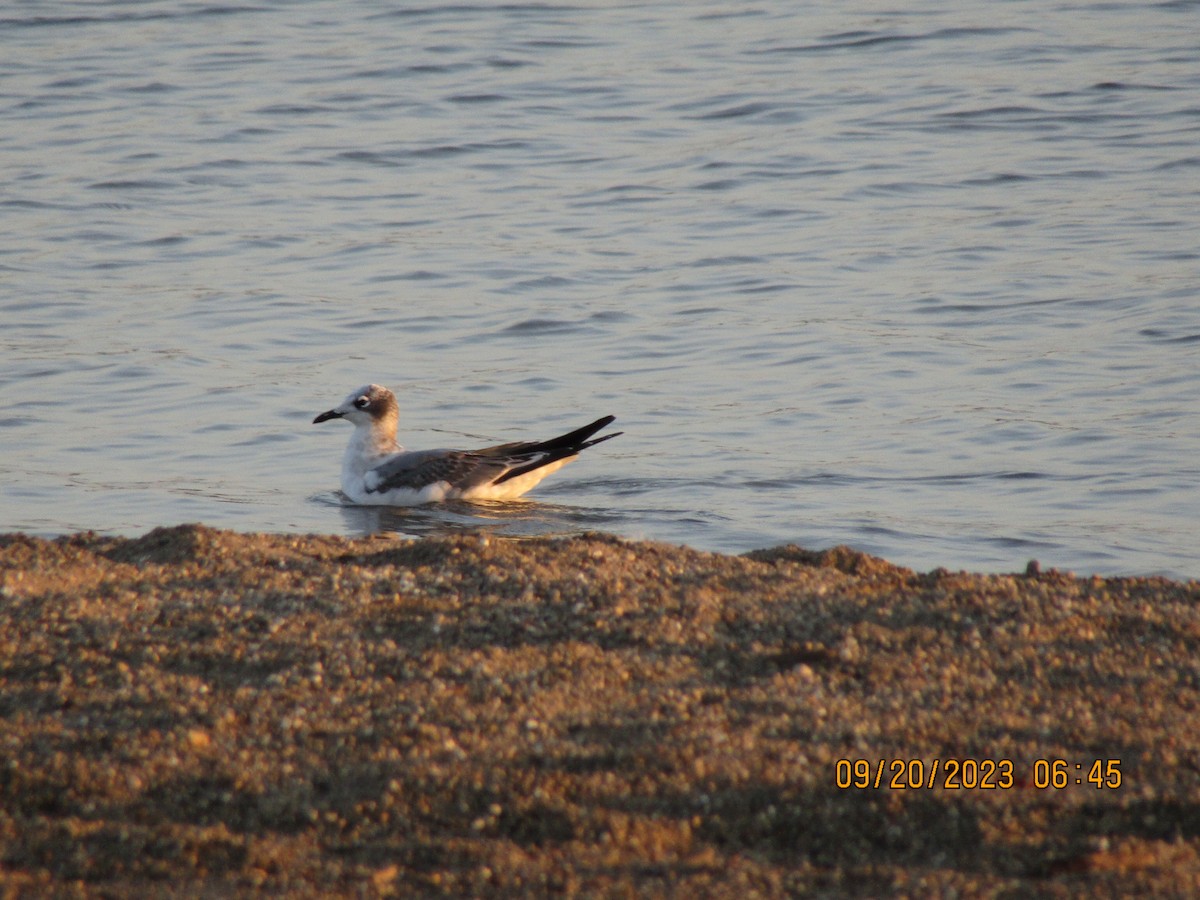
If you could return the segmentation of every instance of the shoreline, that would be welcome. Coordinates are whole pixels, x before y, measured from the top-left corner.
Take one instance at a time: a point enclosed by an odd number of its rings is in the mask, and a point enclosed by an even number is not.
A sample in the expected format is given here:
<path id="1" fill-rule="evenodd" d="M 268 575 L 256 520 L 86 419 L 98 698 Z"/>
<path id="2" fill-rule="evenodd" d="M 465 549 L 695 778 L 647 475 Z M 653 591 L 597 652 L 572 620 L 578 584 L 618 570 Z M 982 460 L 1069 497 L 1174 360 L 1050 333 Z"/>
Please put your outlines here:
<path id="1" fill-rule="evenodd" d="M 0 535 L 0 895 L 145 893 L 440 895 L 539 893 L 853 894 L 1180 893 L 1200 890 L 1200 581 L 1075 576 L 1055 571 L 1000 575 L 911 571 L 842 547 L 816 553 L 785 546 L 734 557 L 595 534 L 564 538 L 365 538 L 248 534 L 184 525 L 129 539 L 82 534 L 53 539 Z"/>

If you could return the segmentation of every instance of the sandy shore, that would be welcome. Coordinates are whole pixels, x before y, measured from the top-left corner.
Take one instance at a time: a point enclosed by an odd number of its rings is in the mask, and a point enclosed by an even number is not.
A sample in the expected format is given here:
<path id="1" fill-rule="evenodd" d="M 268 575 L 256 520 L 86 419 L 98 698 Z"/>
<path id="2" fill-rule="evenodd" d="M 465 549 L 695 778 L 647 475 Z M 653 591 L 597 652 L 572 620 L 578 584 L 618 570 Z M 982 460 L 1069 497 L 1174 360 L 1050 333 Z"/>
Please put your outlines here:
<path id="1" fill-rule="evenodd" d="M 128 540 L 83 535 L 54 541 L 0 535 L 0 896 L 217 896 L 285 891 L 295 895 L 466 895 L 513 894 L 777 896 L 797 893 L 947 895 L 1200 894 L 1200 584 L 1153 579 L 1087 579 L 1054 572 L 995 576 L 913 572 L 845 549 L 813 554 L 787 547 L 738 558 L 600 536 L 511 542 L 473 538 L 417 540 L 243 535 L 187 525 Z"/>

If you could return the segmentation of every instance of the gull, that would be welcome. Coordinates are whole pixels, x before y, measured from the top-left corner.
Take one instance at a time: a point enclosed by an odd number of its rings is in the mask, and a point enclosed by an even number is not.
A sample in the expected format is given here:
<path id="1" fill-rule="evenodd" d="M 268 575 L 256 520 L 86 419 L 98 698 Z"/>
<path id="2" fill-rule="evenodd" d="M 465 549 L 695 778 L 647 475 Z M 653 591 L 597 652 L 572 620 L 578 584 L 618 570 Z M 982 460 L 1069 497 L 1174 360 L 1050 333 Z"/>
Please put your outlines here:
<path id="1" fill-rule="evenodd" d="M 583 450 L 623 433 L 619 432 L 588 440 L 616 418 L 608 415 L 574 431 L 546 441 L 513 442 L 471 451 L 441 449 L 407 452 L 396 440 L 399 411 L 395 395 L 385 387 L 372 383 L 352 392 L 340 405 L 314 417 L 313 424 L 343 417 L 355 426 L 344 455 L 341 476 L 342 491 L 354 504 L 408 506 L 456 499 L 479 500 L 502 500 L 518 498 L 547 476 L 573 460 Z"/>

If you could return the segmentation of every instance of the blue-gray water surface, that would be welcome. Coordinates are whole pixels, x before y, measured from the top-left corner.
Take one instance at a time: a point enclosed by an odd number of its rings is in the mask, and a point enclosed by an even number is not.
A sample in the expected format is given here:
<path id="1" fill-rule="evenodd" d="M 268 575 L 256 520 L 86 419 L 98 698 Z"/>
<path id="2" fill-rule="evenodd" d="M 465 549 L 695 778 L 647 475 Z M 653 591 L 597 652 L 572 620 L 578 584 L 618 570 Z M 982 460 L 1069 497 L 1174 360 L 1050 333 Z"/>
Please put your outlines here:
<path id="1" fill-rule="evenodd" d="M 0 17 L 0 531 L 136 533 L 189 520 L 244 530 L 422 534 L 476 528 L 516 535 L 593 529 L 729 552 L 792 542 L 815 548 L 845 543 L 908 566 L 1014 571 L 1031 559 L 1082 572 L 1200 576 L 1200 366 L 1200 45 L 1196 2 L 739 3 L 339 3 L 88 2 L 11 2 Z M 625 432 L 549 479 L 525 503 L 393 511 L 345 507 L 336 487 L 347 427 L 310 420 L 369 380 L 393 386 L 402 401 L 401 441 L 414 449 L 546 437 L 612 412 Z"/>

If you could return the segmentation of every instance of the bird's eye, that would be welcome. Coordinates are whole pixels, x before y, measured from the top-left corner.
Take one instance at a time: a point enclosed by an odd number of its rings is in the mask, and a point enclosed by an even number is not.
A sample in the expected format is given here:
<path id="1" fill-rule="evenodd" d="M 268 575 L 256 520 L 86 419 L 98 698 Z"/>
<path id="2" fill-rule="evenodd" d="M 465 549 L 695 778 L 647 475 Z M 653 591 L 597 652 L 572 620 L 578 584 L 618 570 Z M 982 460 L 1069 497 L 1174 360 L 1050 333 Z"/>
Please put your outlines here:
<path id="1" fill-rule="evenodd" d="M 360 409 L 365 409 L 370 403 L 370 399 L 364 395 L 357 398 L 354 402 L 354 406 Z"/>

